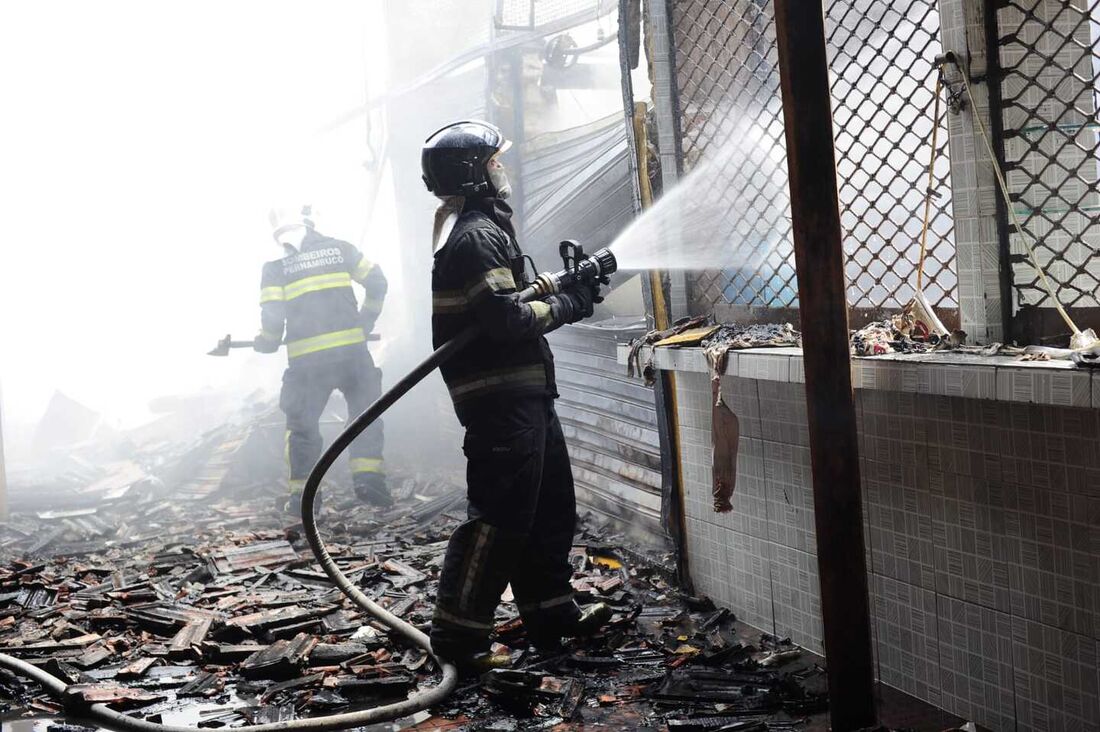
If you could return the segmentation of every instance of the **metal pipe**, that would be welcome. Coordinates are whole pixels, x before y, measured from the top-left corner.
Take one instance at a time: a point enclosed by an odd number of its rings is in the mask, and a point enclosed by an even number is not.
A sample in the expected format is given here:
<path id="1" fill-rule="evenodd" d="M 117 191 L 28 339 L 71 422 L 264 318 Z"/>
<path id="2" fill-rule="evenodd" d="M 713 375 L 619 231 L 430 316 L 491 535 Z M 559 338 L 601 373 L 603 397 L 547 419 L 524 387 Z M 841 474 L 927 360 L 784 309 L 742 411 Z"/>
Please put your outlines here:
<path id="1" fill-rule="evenodd" d="M 680 103 L 676 70 L 676 37 L 672 14 L 671 0 L 649 0 L 644 4 L 649 21 L 647 42 L 651 43 L 653 86 L 652 93 L 657 132 L 657 146 L 660 158 L 661 191 L 669 191 L 678 183 L 683 171 L 683 152 Z M 687 277 L 684 270 L 673 269 L 663 272 L 668 282 L 667 303 L 670 319 L 675 321 L 689 314 Z M 680 223 L 677 211 L 673 209 L 669 221 L 662 231 L 668 252 L 674 255 L 682 249 L 681 239 L 683 228 Z"/>
<path id="2" fill-rule="evenodd" d="M 822 0 L 778 0 L 774 3 L 803 349 L 815 512 L 817 550 L 832 729 L 841 732 L 875 725 L 873 662 L 866 567 L 863 538 L 858 444 L 848 336 L 847 305 Z"/>
<path id="3" fill-rule="evenodd" d="M 662 457 L 662 519 L 669 537 L 676 549 L 677 579 L 686 591 L 694 592 L 687 538 L 686 513 L 680 456 L 680 448 L 676 376 L 673 371 L 659 370 L 654 386 L 659 444 Z M 642 210 L 648 209 L 653 203 L 653 194 L 648 171 L 648 138 L 646 128 L 647 104 L 638 101 L 633 107 L 632 129 L 637 161 L 636 169 Z M 664 330 L 670 327 L 669 309 L 665 297 L 662 272 L 650 269 L 643 292 L 647 294 L 655 328 Z"/>

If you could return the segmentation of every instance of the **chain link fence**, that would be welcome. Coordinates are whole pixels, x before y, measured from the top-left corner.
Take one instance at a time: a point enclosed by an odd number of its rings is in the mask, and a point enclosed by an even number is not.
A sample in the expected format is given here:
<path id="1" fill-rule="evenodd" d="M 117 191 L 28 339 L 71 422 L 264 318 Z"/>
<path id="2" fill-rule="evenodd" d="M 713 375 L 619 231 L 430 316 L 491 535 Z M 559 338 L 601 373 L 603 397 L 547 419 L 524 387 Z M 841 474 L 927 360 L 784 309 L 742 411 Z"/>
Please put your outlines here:
<path id="1" fill-rule="evenodd" d="M 851 308 L 868 316 L 900 307 L 913 295 L 934 126 L 939 125 L 933 172 L 933 206 L 930 221 L 924 291 L 929 300 L 950 320 L 958 313 L 945 117 L 934 120 L 935 56 L 941 52 L 936 0 L 840 0 L 827 4 L 826 26 L 832 83 L 839 192 Z M 739 266 L 696 274 L 691 283 L 692 306 L 699 311 L 714 311 L 720 315 L 765 309 L 762 318 L 798 305 L 786 188 L 761 175 L 759 154 L 736 149 L 747 136 L 785 169 L 784 139 L 774 22 L 770 0 L 676 0 L 670 3 L 670 23 L 675 56 L 682 166 L 685 174 L 705 163 L 722 167 L 722 190 L 713 192 L 728 201 L 729 232 L 744 230 L 744 219 L 775 208 L 785 213 L 756 224 L 753 238 L 730 237 L 730 259 Z"/>
<path id="2" fill-rule="evenodd" d="M 1097 191 L 1098 163 L 1097 79 L 1100 75 L 1100 51 L 1096 48 L 1100 32 L 1100 0 L 1009 0 L 997 12 L 997 28 L 1000 39 L 1002 147 L 1012 207 L 1035 250 L 1037 260 L 1052 281 L 1064 306 L 1079 309 L 1100 307 L 1096 292 L 1100 284 L 1100 195 Z M 1010 228 L 1009 247 L 1015 316 L 1036 308 L 1052 313 L 1053 305 L 1037 274 L 1017 233 Z M 1056 323 L 1033 335 L 1041 337 L 1063 328 L 1049 317 L 1045 320 Z"/>

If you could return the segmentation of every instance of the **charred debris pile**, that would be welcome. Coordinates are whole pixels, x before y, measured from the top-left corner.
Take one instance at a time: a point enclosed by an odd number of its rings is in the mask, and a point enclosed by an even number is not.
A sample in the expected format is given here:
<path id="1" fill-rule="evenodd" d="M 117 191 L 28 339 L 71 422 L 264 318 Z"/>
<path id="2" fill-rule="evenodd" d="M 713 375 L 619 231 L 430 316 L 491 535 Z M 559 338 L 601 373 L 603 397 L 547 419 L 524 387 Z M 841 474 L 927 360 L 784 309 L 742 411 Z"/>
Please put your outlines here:
<path id="1" fill-rule="evenodd" d="M 177 495 L 132 462 L 94 476 L 101 489 L 96 503 L 75 509 L 24 511 L 0 526 L 0 648 L 67 681 L 74 701 L 103 702 L 146 720 L 219 728 L 321 715 L 402 699 L 418 685 L 438 681 L 438 670 L 424 652 L 401 645 L 346 601 L 315 565 L 296 521 L 273 510 L 278 484 L 227 487 L 216 475 L 235 436 L 222 434 L 199 445 L 201 460 L 185 451 L 174 458 L 209 476 L 204 488 Z M 606 631 L 548 654 L 527 646 L 522 622 L 507 592 L 496 618 L 495 642 L 513 657 L 514 667 L 466 683 L 442 706 L 380 729 L 565 729 L 594 722 L 621 729 L 716 730 L 775 730 L 802 726 L 801 720 L 819 719 L 825 704 L 825 675 L 812 659 L 784 641 L 750 632 L 727 611 L 676 590 L 666 560 L 627 546 L 623 538 L 590 517 L 581 521 L 572 556 L 579 602 L 607 601 L 617 612 Z M 427 627 L 447 537 L 466 510 L 461 489 L 444 480 L 410 476 L 397 481 L 398 505 L 384 513 L 361 506 L 342 488 L 329 489 L 319 522 L 343 571 L 385 607 L 417 626 Z M 0 671 L 0 715 L 59 717 L 62 705 L 32 685 Z"/>

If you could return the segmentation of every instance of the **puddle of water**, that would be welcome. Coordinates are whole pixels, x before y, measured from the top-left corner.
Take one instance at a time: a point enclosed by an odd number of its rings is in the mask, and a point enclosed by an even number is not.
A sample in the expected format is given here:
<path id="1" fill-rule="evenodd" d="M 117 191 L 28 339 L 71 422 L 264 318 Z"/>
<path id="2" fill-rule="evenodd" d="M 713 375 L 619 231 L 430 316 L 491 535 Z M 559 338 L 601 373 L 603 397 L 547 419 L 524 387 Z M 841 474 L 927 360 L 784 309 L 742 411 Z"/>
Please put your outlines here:
<path id="1" fill-rule="evenodd" d="M 30 719 L 8 720 L 0 722 L 0 732 L 47 732 L 49 725 L 53 724 L 57 721 L 49 718 L 41 718 L 37 719 Z"/>
<path id="2" fill-rule="evenodd" d="M 161 712 L 161 720 L 164 724 L 195 727 L 199 722 L 208 720 L 216 716 L 218 711 L 228 712 L 248 705 L 247 701 L 233 695 L 227 703 L 215 703 L 187 700 L 178 707 Z M 58 725 L 68 729 L 73 729 L 77 726 L 67 721 L 46 717 L 29 719 L 11 719 L 0 721 L 0 732 L 50 732 L 51 726 L 56 731 Z M 423 714 L 360 728 L 364 732 L 389 732 L 404 729 L 423 721 L 425 717 L 430 715 Z M 249 724 L 239 717 L 233 717 L 229 726 L 220 729 L 235 729 Z M 19 714 L 14 709 L 11 714 Z"/>
<path id="3" fill-rule="evenodd" d="M 219 703 L 190 699 L 166 702 L 172 706 L 160 712 L 163 724 L 195 727 L 200 722 L 205 721 L 217 716 L 217 712 L 229 712 L 249 705 L 247 701 L 232 694 L 227 702 Z M 0 732 L 50 732 L 51 726 L 56 731 L 57 727 L 73 728 L 78 726 L 63 719 L 47 717 L 26 719 L 10 719 L 0 722 Z M 235 715 L 230 723 L 236 726 L 248 724 Z M 20 710 L 12 710 L 11 715 L 18 715 Z"/>

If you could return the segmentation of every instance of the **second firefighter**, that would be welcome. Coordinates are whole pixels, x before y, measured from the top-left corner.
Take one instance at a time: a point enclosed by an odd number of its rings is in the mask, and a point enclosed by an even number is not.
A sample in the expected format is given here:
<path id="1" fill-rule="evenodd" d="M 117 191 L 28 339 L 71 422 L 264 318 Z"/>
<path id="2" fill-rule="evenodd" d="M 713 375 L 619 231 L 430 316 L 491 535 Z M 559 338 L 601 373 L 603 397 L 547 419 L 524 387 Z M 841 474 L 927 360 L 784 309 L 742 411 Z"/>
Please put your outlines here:
<path id="1" fill-rule="evenodd" d="M 286 417 L 286 457 L 289 464 L 289 509 L 297 513 L 306 478 L 324 448 L 319 423 L 332 392 L 338 389 L 345 398 L 350 419 L 366 409 L 381 393 L 381 371 L 375 366 L 366 345 L 382 307 L 388 284 L 380 268 L 365 258 L 352 244 L 322 235 L 314 227 L 310 206 L 272 211 L 271 220 L 275 241 L 283 250 L 284 257 L 264 265 L 261 286 L 261 331 L 254 342 L 257 352 L 276 352 L 285 338 L 288 358 L 279 404 Z M 352 478 L 356 494 L 365 501 L 384 507 L 392 504 L 384 473 L 382 423 L 378 420 L 350 448 Z M 357 282 L 364 290 L 362 305 L 358 306 L 352 285 Z"/>

